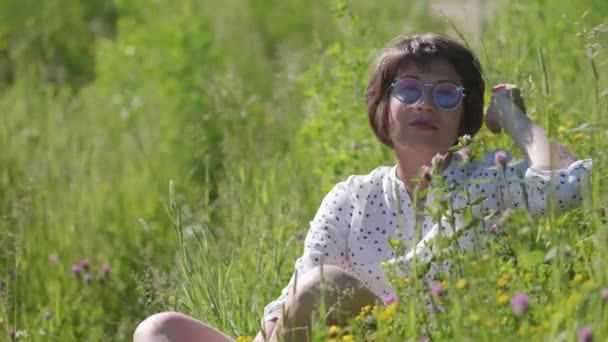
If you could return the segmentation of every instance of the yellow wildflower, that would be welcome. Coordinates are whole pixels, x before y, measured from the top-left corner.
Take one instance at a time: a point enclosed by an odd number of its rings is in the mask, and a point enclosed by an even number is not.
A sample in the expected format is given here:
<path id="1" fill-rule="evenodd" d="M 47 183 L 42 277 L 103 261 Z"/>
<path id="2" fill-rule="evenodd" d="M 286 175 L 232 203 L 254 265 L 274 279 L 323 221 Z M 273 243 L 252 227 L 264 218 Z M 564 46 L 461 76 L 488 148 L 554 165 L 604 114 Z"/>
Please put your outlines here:
<path id="1" fill-rule="evenodd" d="M 468 283 L 468 281 L 466 279 L 462 278 L 463 279 L 459 279 L 456 283 L 456 288 L 459 289 L 463 289 L 467 287 Z"/>
<path id="2" fill-rule="evenodd" d="M 498 281 L 498 285 L 499 287 L 503 287 L 507 285 L 509 282 L 509 276 L 507 275 L 502 275 L 500 279 Z"/>
<path id="3" fill-rule="evenodd" d="M 378 315 L 378 319 L 383 321 L 391 319 L 394 314 L 396 311 L 398 304 L 396 303 L 390 303 L 384 310 L 380 311 Z"/>
<path id="4" fill-rule="evenodd" d="M 583 275 L 581 274 L 576 274 L 570 282 L 570 286 L 573 287 L 579 284 L 583 279 Z"/>
<path id="5" fill-rule="evenodd" d="M 341 326 L 333 325 L 329 327 L 329 332 L 330 336 L 334 336 L 339 335 L 342 330 Z"/>
<path id="6" fill-rule="evenodd" d="M 581 132 L 577 132 L 579 133 L 574 134 L 571 139 L 572 143 L 576 143 L 583 138 L 583 134 Z"/>
<path id="7" fill-rule="evenodd" d="M 497 302 L 501 305 L 503 305 L 509 302 L 510 298 L 509 296 L 503 293 L 500 293 L 497 297 Z"/>
<path id="8" fill-rule="evenodd" d="M 174 295 L 170 295 L 168 296 L 167 297 L 167 302 L 172 305 L 175 304 L 175 297 Z"/>
<path id="9" fill-rule="evenodd" d="M 344 342 L 354 342 L 354 339 L 352 335 L 348 334 L 343 336 L 342 337 L 341 341 Z"/>
<path id="10" fill-rule="evenodd" d="M 575 123 L 573 121 L 569 121 L 557 128 L 557 133 L 563 133 L 573 127 L 574 127 Z"/>
<path id="11" fill-rule="evenodd" d="M 372 312 L 373 309 L 371 305 L 365 305 L 365 306 L 361 308 L 360 314 L 365 315 L 366 315 Z"/>
<path id="12" fill-rule="evenodd" d="M 251 342 L 253 341 L 253 337 L 251 336 L 240 336 L 236 338 L 235 342 Z"/>
<path id="13" fill-rule="evenodd" d="M 524 275 L 524 280 L 528 283 L 530 283 L 532 279 L 533 276 L 532 273 L 528 272 Z"/>

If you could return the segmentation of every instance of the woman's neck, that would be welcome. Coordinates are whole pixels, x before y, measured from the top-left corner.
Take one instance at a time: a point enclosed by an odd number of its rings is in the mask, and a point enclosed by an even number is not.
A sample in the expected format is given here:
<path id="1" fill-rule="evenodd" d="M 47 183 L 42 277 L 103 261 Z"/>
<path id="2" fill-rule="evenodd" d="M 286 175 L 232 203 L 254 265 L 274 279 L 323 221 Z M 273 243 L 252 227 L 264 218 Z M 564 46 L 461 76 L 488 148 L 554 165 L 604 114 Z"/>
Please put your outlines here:
<path id="1" fill-rule="evenodd" d="M 442 153 L 436 150 L 426 149 L 418 149 L 410 147 L 394 146 L 394 152 L 397 160 L 396 175 L 397 178 L 404 182 L 405 185 L 408 192 L 412 193 L 417 184 L 422 188 L 426 187 L 429 183 L 422 181 L 419 183 L 415 180 L 421 176 L 421 171 L 423 166 L 431 167 L 431 161 L 434 156 L 438 154 L 444 154 L 448 152 Z M 449 153 L 446 159 L 442 166 L 441 171 L 445 169 L 451 160 L 451 156 Z"/>

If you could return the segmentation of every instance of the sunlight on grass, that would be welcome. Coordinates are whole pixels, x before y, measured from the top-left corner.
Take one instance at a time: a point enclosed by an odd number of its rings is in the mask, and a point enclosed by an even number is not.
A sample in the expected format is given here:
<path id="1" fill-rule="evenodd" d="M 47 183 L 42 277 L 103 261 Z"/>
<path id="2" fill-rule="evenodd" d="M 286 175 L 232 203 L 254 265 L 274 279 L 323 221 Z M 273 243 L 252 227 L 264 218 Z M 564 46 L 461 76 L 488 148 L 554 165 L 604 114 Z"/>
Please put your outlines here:
<path id="1" fill-rule="evenodd" d="M 495 340 L 602 340 L 608 338 L 608 239 L 605 184 L 608 131 L 608 2 L 597 0 L 573 1 L 499 1 L 498 10 L 484 22 L 479 39 L 458 30 L 458 26 L 431 15 L 427 1 L 392 1 L 335 0 L 319 2 L 259 0 L 219 2 L 186 0 L 177 5 L 163 1 L 105 1 L 79 4 L 67 1 L 35 6 L 25 2 L 10 0 L 0 4 L 0 246 L 0 336 L 15 340 L 99 341 L 129 340 L 137 323 L 154 312 L 173 309 L 194 316 L 245 342 L 259 331 L 262 310 L 283 288 L 303 247 L 303 237 L 322 198 L 337 181 L 394 162 L 390 151 L 377 142 L 367 121 L 363 90 L 376 52 L 399 34 L 433 31 L 464 37 L 483 63 L 488 90 L 497 82 L 521 85 L 529 115 L 580 158 L 594 158 L 594 172 L 588 197 L 580 209 L 536 220 L 519 211 L 505 216 L 501 236 L 485 253 L 460 255 L 456 272 L 427 287 L 416 279 L 393 278 L 399 293 L 392 304 L 366 308 L 345 326 L 316 325 L 314 341 Z M 473 141 L 473 156 L 497 149 L 518 150 L 506 136 L 494 137 L 485 127 Z"/>

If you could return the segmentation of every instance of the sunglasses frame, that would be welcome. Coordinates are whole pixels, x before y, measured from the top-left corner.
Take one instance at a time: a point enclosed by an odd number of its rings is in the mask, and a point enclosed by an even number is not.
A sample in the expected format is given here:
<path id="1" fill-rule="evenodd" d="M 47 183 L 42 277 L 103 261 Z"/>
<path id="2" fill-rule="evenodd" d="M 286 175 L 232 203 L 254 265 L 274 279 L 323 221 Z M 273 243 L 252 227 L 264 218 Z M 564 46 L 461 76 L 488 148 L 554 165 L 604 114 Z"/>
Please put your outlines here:
<path id="1" fill-rule="evenodd" d="M 419 101 L 424 97 L 424 93 L 427 86 L 433 88 L 432 93 L 433 101 L 438 108 L 444 111 L 450 111 L 454 110 L 460 106 L 463 102 L 463 100 L 466 95 L 465 88 L 462 86 L 450 81 L 442 81 L 432 84 L 426 84 L 415 78 L 411 77 L 402 77 L 396 79 L 392 82 L 390 86 L 391 90 L 391 94 L 401 102 L 406 105 L 411 105 Z M 439 84 L 447 84 L 454 85 L 456 90 L 461 94 L 459 102 L 454 106 L 450 108 L 445 108 L 440 105 L 437 100 L 435 94 L 436 86 Z M 411 80 L 415 82 L 422 87 L 422 91 L 420 96 L 415 102 L 411 103 L 407 103 L 403 101 L 397 96 L 395 94 L 396 85 L 400 82 L 405 80 Z"/>

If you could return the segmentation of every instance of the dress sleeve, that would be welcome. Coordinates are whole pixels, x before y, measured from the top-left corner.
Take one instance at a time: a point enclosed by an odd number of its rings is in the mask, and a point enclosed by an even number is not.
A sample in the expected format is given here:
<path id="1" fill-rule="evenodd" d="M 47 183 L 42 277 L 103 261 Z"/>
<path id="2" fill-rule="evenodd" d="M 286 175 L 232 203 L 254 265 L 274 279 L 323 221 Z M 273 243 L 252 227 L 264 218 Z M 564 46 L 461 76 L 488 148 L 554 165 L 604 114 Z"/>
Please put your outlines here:
<path id="1" fill-rule="evenodd" d="M 336 185 L 325 197 L 314 218 L 310 223 L 310 227 L 305 239 L 303 255 L 296 260 L 294 272 L 288 284 L 282 291 L 279 297 L 265 307 L 263 317 L 264 322 L 280 317 L 286 300 L 293 291 L 293 287 L 297 284 L 296 277 L 300 277 L 313 268 L 320 265 L 335 265 L 346 269 L 350 266 L 347 254 L 347 237 L 354 208 L 351 196 L 345 181 Z"/>
<path id="2" fill-rule="evenodd" d="M 489 179 L 486 186 L 487 191 L 486 197 L 490 197 L 493 190 L 499 190 L 495 195 L 498 202 L 494 203 L 488 198 L 487 206 L 497 210 L 518 209 L 524 205 L 533 216 L 544 216 L 554 200 L 556 212 L 562 212 L 580 206 L 589 187 L 593 163 L 592 159 L 576 160 L 569 162 L 558 161 L 557 164 L 564 165 L 563 168 L 552 170 L 537 170 L 529 166 L 527 161 L 523 160 L 515 161 L 510 154 L 505 154 L 507 160 L 505 166 L 497 165 L 495 156 L 498 151 L 487 155 L 479 166 L 480 168 L 477 173 L 483 176 L 497 174 L 497 179 Z"/>
<path id="3" fill-rule="evenodd" d="M 551 199 L 555 201 L 557 211 L 564 211 L 580 206 L 586 193 L 593 164 L 591 159 L 569 161 L 564 168 L 553 170 L 538 170 L 528 167 L 528 162 L 521 160 L 515 161 L 510 154 L 500 151 L 487 154 L 483 160 L 471 166 L 466 172 L 472 177 L 466 185 L 469 194 L 468 199 L 458 194 L 451 194 L 456 202 L 455 207 L 461 207 L 473 202 L 479 203 L 472 208 L 475 217 L 481 217 L 492 212 L 500 212 L 510 208 L 515 209 L 525 207 L 535 216 L 545 216 Z M 402 276 L 410 276 L 413 259 L 421 266 L 427 265 L 424 276 L 429 280 L 434 278 L 437 273 L 446 271 L 451 267 L 452 261 L 443 259 L 439 256 L 444 253 L 454 251 L 455 245 L 445 246 L 439 242 L 443 238 L 449 238 L 456 234 L 459 248 L 467 250 L 474 246 L 474 234 L 469 230 L 461 230 L 465 223 L 462 215 L 455 215 L 455 228 L 444 216 L 440 223 L 436 223 L 414 248 L 403 257 L 395 258 L 390 262 L 399 264 L 398 274 Z"/>

